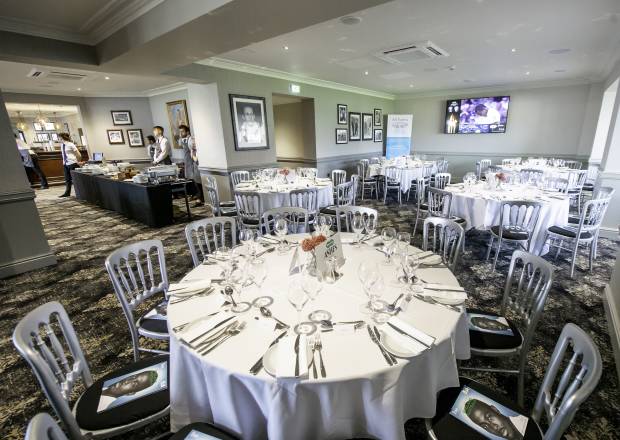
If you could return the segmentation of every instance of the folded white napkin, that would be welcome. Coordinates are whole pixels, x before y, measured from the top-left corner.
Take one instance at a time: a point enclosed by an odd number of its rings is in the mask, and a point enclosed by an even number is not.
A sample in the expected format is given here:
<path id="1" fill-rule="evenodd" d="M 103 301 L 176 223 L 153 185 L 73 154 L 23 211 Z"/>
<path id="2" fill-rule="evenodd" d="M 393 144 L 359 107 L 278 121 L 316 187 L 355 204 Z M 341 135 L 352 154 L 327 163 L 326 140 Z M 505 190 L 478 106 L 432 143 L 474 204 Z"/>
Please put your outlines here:
<path id="1" fill-rule="evenodd" d="M 185 281 L 185 282 L 169 284 L 168 293 L 172 295 L 180 294 L 184 294 L 196 291 L 207 289 L 211 284 L 211 279 L 202 279 L 204 280 Z"/>
<path id="2" fill-rule="evenodd" d="M 433 252 L 431 251 L 423 251 L 416 254 L 415 255 L 419 258 L 417 259 L 421 260 L 425 259 L 433 255 Z"/>
<path id="3" fill-rule="evenodd" d="M 223 313 L 220 313 L 206 320 L 189 327 L 186 331 L 183 332 L 180 338 L 187 343 L 191 344 L 194 339 L 212 330 L 218 325 L 217 330 L 218 330 L 231 323 L 236 319 L 233 314 L 227 312 Z M 222 321 L 226 321 L 223 325 L 218 326 Z M 228 319 L 232 317 L 234 319 Z"/>
<path id="4" fill-rule="evenodd" d="M 428 265 L 426 266 L 441 264 L 443 260 L 442 260 L 441 256 L 437 255 L 432 255 L 420 261 L 421 266 Z"/>
<path id="5" fill-rule="evenodd" d="M 405 350 L 411 352 L 412 356 L 414 356 L 422 352 L 426 349 L 426 346 L 415 340 L 398 332 L 390 326 L 386 326 L 381 330 L 387 338 L 394 341 Z"/>
<path id="6" fill-rule="evenodd" d="M 457 286 L 444 284 L 434 283 L 427 283 L 425 287 L 434 291 L 444 291 L 461 292 L 465 292 L 464 288 Z M 429 294 L 431 293 L 433 292 L 429 292 Z"/>
<path id="7" fill-rule="evenodd" d="M 295 378 L 296 353 L 294 348 L 297 335 L 293 334 L 283 338 L 277 345 L 276 368 L 276 376 L 279 378 Z M 306 337 L 301 334 L 299 342 L 299 377 L 307 377 L 308 373 L 307 346 Z"/>
<path id="8" fill-rule="evenodd" d="M 388 323 L 392 324 L 395 327 L 406 333 L 422 343 L 428 346 L 434 345 L 435 338 L 427 334 L 395 316 L 394 316 L 389 319 Z M 385 327 L 390 327 L 389 325 Z"/>
<path id="9" fill-rule="evenodd" d="M 443 291 L 429 290 L 425 290 L 424 293 L 425 296 L 429 296 L 436 299 L 450 301 L 459 301 L 463 302 L 467 300 L 467 294 L 463 291 Z"/>

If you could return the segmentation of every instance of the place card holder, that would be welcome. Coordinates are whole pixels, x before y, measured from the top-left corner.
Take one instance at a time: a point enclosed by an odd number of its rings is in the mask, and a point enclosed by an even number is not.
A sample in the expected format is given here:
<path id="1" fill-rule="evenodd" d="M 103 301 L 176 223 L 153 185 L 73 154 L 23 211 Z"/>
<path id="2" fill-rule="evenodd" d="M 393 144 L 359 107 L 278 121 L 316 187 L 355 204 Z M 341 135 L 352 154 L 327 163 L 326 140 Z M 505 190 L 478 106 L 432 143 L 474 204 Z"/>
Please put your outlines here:
<path id="1" fill-rule="evenodd" d="M 344 265 L 345 261 L 342 249 L 342 243 L 340 234 L 336 233 L 315 248 L 316 264 L 317 272 L 323 275 L 323 279 L 335 281 L 341 277 L 337 270 Z M 331 260 L 334 264 L 329 264 Z"/>

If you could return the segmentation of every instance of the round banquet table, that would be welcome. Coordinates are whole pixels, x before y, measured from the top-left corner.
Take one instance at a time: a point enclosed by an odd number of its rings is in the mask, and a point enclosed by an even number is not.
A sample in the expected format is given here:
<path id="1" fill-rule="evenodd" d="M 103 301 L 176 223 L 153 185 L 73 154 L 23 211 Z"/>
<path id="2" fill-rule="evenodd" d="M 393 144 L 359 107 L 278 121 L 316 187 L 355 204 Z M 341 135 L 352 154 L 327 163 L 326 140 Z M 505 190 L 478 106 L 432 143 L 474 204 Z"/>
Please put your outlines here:
<path id="1" fill-rule="evenodd" d="M 274 208 L 290 206 L 290 197 L 289 195 L 292 190 L 317 188 L 318 208 L 334 205 L 333 185 L 330 179 L 325 179 L 317 178 L 316 182 L 312 179 L 297 178 L 293 183 L 282 184 L 284 183 L 256 183 L 248 181 L 238 184 L 235 188 L 236 191 L 245 192 L 258 192 L 260 196 L 263 211 Z"/>
<path id="2" fill-rule="evenodd" d="M 548 192 L 532 186 L 522 185 L 506 185 L 499 190 L 488 189 L 484 183 L 477 183 L 469 190 L 464 188 L 463 184 L 448 185 L 445 189 L 453 193 L 451 208 L 451 215 L 463 218 L 466 222 L 466 229 L 488 230 L 492 227 L 499 224 L 501 202 L 511 200 L 536 201 L 541 203 L 541 208 L 538 220 L 531 239 L 529 251 L 537 255 L 542 255 L 549 251 L 545 243 L 545 239 L 547 228 L 554 225 L 564 225 L 568 224 L 570 202 L 567 197 L 557 192 Z"/>
<path id="3" fill-rule="evenodd" d="M 173 331 L 176 326 L 217 311 L 222 298 L 216 293 L 169 305 L 168 312 L 171 363 L 170 370 L 171 425 L 174 431 L 191 422 L 211 421 L 246 439 L 341 439 L 364 435 L 384 439 L 404 439 L 404 422 L 413 417 L 430 417 L 434 415 L 438 390 L 459 385 L 456 359 L 469 359 L 469 337 L 464 306 L 458 306 L 459 311 L 413 298 L 398 316 L 402 320 L 435 338 L 435 344 L 412 358 L 400 359 L 395 366 L 388 366 L 378 348 L 370 339 L 366 328 L 322 332 L 323 356 L 327 377 L 318 379 L 273 378 L 263 369 L 254 377 L 248 370 L 266 351 L 270 343 L 281 331 L 273 331 L 273 320 L 260 317 L 254 308 L 238 316 L 249 324 L 246 329 L 205 356 L 201 356 Z M 335 284 L 326 284 L 314 302 L 303 309 L 304 317 L 317 308 L 331 311 L 333 322 L 369 319 L 362 309 L 367 300 L 357 276 L 357 268 L 362 261 L 376 260 L 384 279 L 383 300 L 392 301 L 404 290 L 396 277 L 396 267 L 381 264 L 385 257 L 369 243 L 359 248 L 344 243 L 345 264 L 341 270 L 343 275 Z M 297 313 L 287 299 L 290 263 L 293 249 L 282 255 L 275 252 L 265 254 L 268 275 L 260 291 L 256 286 L 248 287 L 240 296 L 245 302 L 262 295 L 272 296 L 275 302 L 269 307 L 274 316 L 289 324 L 297 323 Z M 458 286 L 458 282 L 448 268 L 436 267 L 418 269 L 418 275 L 427 282 Z M 201 265 L 190 272 L 183 281 L 201 280 L 220 276 L 219 265 Z M 291 244 L 299 240 L 300 236 L 288 235 Z M 343 242 L 352 241 L 350 234 L 342 234 Z"/>
<path id="4" fill-rule="evenodd" d="M 543 172 L 543 179 L 554 178 L 568 178 L 569 173 L 571 170 L 566 167 L 556 167 L 545 165 L 538 165 L 534 164 L 530 165 L 524 164 L 519 165 L 500 165 L 499 167 L 502 171 L 510 173 L 519 173 L 523 170 L 530 169 L 538 170 Z"/>
<path id="5" fill-rule="evenodd" d="M 405 193 L 409 191 L 413 180 L 424 178 L 423 177 L 423 173 L 424 167 L 420 165 L 421 166 L 401 167 L 396 167 L 402 169 L 400 180 L 400 184 L 401 192 Z M 378 164 L 373 164 L 368 166 L 368 173 L 369 177 L 384 176 L 388 166 L 396 166 L 387 164 L 382 165 Z"/>

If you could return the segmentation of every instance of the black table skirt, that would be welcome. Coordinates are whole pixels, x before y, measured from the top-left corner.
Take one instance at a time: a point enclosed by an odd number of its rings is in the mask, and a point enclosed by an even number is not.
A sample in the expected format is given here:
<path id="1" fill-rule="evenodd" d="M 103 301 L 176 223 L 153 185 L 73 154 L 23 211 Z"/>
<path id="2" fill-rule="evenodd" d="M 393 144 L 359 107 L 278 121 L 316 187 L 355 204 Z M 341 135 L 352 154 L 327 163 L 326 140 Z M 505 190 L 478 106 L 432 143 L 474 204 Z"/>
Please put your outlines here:
<path id="1" fill-rule="evenodd" d="M 115 211 L 129 218 L 143 223 L 151 227 L 162 227 L 173 223 L 172 189 L 170 184 L 146 185 L 137 184 L 132 182 L 119 181 L 98 175 L 92 175 L 77 170 L 71 171 L 77 199 L 89 202 L 106 209 Z"/>

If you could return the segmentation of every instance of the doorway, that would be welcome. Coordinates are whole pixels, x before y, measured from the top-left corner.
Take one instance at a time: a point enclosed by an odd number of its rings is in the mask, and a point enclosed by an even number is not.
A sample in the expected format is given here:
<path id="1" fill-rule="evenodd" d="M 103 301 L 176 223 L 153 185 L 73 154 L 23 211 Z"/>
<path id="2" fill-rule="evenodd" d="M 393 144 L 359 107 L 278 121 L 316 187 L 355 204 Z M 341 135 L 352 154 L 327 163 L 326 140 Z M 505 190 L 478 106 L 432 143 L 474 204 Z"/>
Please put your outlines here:
<path id="1" fill-rule="evenodd" d="M 274 118 L 275 141 L 277 160 L 282 167 L 316 167 L 316 145 L 314 99 L 310 98 L 280 94 L 273 94 L 272 99 Z"/>

